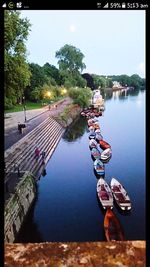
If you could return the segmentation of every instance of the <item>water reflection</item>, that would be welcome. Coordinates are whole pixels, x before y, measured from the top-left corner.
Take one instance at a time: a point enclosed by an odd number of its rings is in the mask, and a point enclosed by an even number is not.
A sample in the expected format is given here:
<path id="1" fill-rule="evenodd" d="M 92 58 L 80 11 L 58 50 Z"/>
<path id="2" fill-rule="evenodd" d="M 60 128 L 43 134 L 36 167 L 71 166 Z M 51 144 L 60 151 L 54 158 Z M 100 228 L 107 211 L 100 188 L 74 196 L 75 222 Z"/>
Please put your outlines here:
<path id="1" fill-rule="evenodd" d="M 72 142 L 76 140 L 81 138 L 84 133 L 86 128 L 87 128 L 87 122 L 85 118 L 83 117 L 82 117 L 78 120 L 77 120 L 71 125 L 70 126 L 65 132 L 62 138 L 66 141 L 68 142 Z"/>
<path id="2" fill-rule="evenodd" d="M 113 98 L 114 100 L 119 98 L 119 100 L 125 100 L 129 97 L 127 96 L 136 96 L 140 93 L 138 92 L 144 91 L 139 88 L 127 87 L 126 89 L 122 89 L 114 90 L 114 91 L 111 89 L 101 89 L 101 92 L 102 96 L 105 100 L 109 100 Z"/>
<path id="3" fill-rule="evenodd" d="M 32 243 L 36 243 L 43 242 L 43 240 L 40 232 L 38 228 L 38 224 L 34 221 L 34 212 L 36 203 L 38 199 L 38 195 L 36 195 L 36 197 L 32 206 L 28 213 L 28 217 L 27 218 L 23 224 L 17 237 L 15 241 L 15 243 Z"/>

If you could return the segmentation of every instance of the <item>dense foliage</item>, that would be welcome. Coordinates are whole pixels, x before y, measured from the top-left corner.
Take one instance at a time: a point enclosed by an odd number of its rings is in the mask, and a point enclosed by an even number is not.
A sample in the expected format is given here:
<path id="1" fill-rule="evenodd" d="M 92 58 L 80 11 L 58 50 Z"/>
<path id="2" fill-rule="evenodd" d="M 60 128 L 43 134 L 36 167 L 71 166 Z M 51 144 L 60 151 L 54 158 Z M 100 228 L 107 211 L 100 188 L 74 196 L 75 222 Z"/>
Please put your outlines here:
<path id="1" fill-rule="evenodd" d="M 108 87 L 111 88 L 113 85 L 113 81 L 118 81 L 123 86 L 130 86 L 142 89 L 145 87 L 145 79 L 142 79 L 139 75 L 135 74 L 131 76 L 126 75 L 108 76 L 92 74 L 91 76 L 89 73 L 81 74 L 81 73 L 86 66 L 83 62 L 84 56 L 82 52 L 77 48 L 71 45 L 66 44 L 57 51 L 55 56 L 58 60 L 59 69 L 47 62 L 43 66 L 33 63 L 28 63 L 26 59 L 27 55 L 26 47 L 25 43 L 27 39 L 31 26 L 27 18 L 20 18 L 20 12 L 11 10 L 9 11 L 5 10 L 4 15 L 4 71 L 5 79 L 4 83 L 5 93 L 5 108 L 7 109 L 18 103 L 21 104 L 24 96 L 27 101 L 37 102 L 54 101 L 68 94 L 73 98 L 74 102 L 82 107 L 84 107 L 88 105 L 91 94 L 91 90 L 98 88 L 104 89 Z"/>
<path id="2" fill-rule="evenodd" d="M 92 76 L 93 78 L 94 84 L 96 88 L 112 88 L 113 84 L 114 80 L 115 81 L 119 82 L 121 86 L 138 88 L 141 89 L 145 87 L 145 79 L 141 78 L 139 75 L 135 74 L 131 75 L 133 76 L 124 75 L 126 74 L 120 75 L 106 76 L 93 74 Z"/>
<path id="3" fill-rule="evenodd" d="M 92 92 L 90 88 L 80 88 L 76 87 L 74 88 L 70 88 L 69 91 L 69 96 L 73 99 L 75 104 L 78 104 L 80 107 L 85 108 L 83 107 L 88 107 L 90 103 L 90 100 L 92 96 Z"/>
<path id="4" fill-rule="evenodd" d="M 58 60 L 60 75 L 61 75 L 63 84 L 68 88 L 72 86 L 76 86 L 83 87 L 87 85 L 86 81 L 82 77 L 80 73 L 86 67 L 83 61 L 84 56 L 79 49 L 73 46 L 69 45 L 66 44 L 66 45 L 62 47 L 59 51 L 56 52 L 56 57 Z"/>
<path id="5" fill-rule="evenodd" d="M 4 82 L 5 102 L 5 107 L 10 106 L 9 107 L 18 102 L 22 99 L 24 92 L 25 87 L 30 84 L 30 72 L 28 64 L 26 61 L 26 52 L 25 41 L 27 38 L 30 28 L 30 23 L 26 18 L 21 20 L 19 11 L 9 11 L 5 10 L 4 15 L 4 72 L 5 78 Z"/>

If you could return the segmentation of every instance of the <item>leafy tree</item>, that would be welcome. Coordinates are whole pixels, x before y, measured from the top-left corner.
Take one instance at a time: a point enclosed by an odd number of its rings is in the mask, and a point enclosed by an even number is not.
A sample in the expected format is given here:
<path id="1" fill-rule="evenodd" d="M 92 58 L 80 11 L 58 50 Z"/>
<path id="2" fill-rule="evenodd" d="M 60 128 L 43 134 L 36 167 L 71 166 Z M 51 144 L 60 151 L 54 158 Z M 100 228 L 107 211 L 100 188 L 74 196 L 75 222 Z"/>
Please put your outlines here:
<path id="1" fill-rule="evenodd" d="M 36 90 L 44 85 L 44 83 L 48 82 L 48 78 L 47 77 L 44 73 L 44 71 L 42 67 L 37 64 L 33 63 L 31 63 L 30 62 L 29 67 L 31 74 L 30 82 L 30 86 L 26 87 L 25 91 L 25 95 L 27 99 L 33 100 L 33 96 L 35 94 L 31 92 L 35 90 L 36 87 Z M 31 94 L 33 95 L 31 97 Z"/>
<path id="2" fill-rule="evenodd" d="M 100 87 L 101 88 L 106 88 L 107 83 L 107 79 L 101 76 L 93 74 L 92 76 L 94 81 L 95 86 L 96 88 Z"/>
<path id="3" fill-rule="evenodd" d="M 26 59 L 26 52 L 25 39 L 26 41 L 31 26 L 29 22 L 26 18 L 20 19 L 20 12 L 16 11 L 9 11 L 5 10 L 4 15 L 4 74 L 5 78 L 4 83 L 5 95 L 5 99 L 7 103 L 14 104 L 21 99 L 24 92 L 25 87 L 30 84 L 30 73 Z"/>
<path id="4" fill-rule="evenodd" d="M 84 56 L 79 49 L 73 46 L 69 45 L 66 44 L 66 45 L 62 47 L 59 51 L 56 52 L 56 58 L 58 58 L 58 61 L 60 74 L 62 78 L 62 82 L 67 88 L 71 86 L 86 86 L 86 82 L 84 80 L 81 76 L 80 72 L 86 67 L 84 63 L 82 62 L 84 57 Z"/>
<path id="5" fill-rule="evenodd" d="M 51 81 L 55 80 L 55 84 L 60 85 L 61 85 L 61 77 L 58 69 L 54 66 L 49 64 L 50 63 L 45 63 L 43 67 L 44 72 Z"/>
<path id="6" fill-rule="evenodd" d="M 76 87 L 74 88 L 70 88 L 69 91 L 69 95 L 73 100 L 74 103 L 79 105 L 80 107 L 85 108 L 83 107 L 88 107 L 90 103 L 90 99 L 92 98 L 92 92 L 90 88 L 80 88 Z"/>
<path id="7" fill-rule="evenodd" d="M 85 65 L 82 61 L 84 57 L 84 56 L 79 49 L 71 45 L 67 45 L 67 43 L 65 46 L 60 49 L 60 50 L 56 52 L 56 58 L 58 58 L 59 69 L 62 70 L 67 70 L 71 73 L 75 73 L 81 71 L 81 73 L 83 69 L 87 67 Z"/>

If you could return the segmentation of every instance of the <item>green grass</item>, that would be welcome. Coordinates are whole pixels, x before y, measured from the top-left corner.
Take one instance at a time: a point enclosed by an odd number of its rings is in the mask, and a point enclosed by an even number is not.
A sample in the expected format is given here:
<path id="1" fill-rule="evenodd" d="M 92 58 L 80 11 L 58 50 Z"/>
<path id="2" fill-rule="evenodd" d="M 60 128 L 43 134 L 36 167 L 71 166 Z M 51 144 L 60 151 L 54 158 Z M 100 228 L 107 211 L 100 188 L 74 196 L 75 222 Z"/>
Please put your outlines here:
<path id="1" fill-rule="evenodd" d="M 26 110 L 38 109 L 44 107 L 41 102 L 37 103 L 31 102 L 26 102 Z M 21 104 L 20 106 L 19 104 L 17 105 L 12 108 L 5 110 L 5 113 L 9 113 L 14 112 L 23 111 L 23 109 L 24 105 Z M 65 98 L 61 96 L 62 97 L 58 97 L 55 99 L 52 100 L 54 101 L 48 101 L 46 100 L 42 102 L 45 103 L 47 105 L 51 102 L 52 104 L 52 102 L 54 103 L 60 100 L 61 99 Z"/>
<path id="2" fill-rule="evenodd" d="M 44 106 L 40 103 L 26 102 L 26 110 L 36 109 L 41 108 Z M 17 104 L 19 105 L 13 106 L 15 107 L 8 109 L 10 110 L 5 110 L 5 114 L 6 113 L 14 112 L 23 111 L 23 107 L 25 106 L 21 105 Z"/>

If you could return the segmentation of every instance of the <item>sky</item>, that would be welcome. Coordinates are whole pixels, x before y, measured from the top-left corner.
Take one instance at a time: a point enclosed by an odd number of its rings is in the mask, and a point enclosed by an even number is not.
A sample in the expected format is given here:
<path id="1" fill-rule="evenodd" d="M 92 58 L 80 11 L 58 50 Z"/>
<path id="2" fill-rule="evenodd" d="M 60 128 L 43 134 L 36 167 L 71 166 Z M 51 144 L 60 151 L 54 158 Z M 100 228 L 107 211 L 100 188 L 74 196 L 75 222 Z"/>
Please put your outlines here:
<path id="1" fill-rule="evenodd" d="M 117 75 L 126 74 L 130 76 L 135 73 L 145 78 L 145 30 L 145 10 L 84 10 L 32 10 L 21 11 L 21 17 L 27 17 L 32 25 L 31 30 L 26 43 L 28 54 L 27 60 L 31 63 L 36 63 L 42 66 L 47 62 L 59 68 L 55 54 L 58 50 L 66 44 L 72 45 L 79 49 L 84 55 L 83 61 L 86 66 L 82 73 L 86 73 L 102 75 Z"/>

